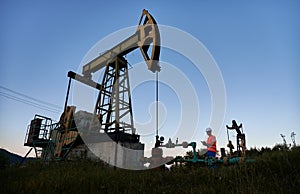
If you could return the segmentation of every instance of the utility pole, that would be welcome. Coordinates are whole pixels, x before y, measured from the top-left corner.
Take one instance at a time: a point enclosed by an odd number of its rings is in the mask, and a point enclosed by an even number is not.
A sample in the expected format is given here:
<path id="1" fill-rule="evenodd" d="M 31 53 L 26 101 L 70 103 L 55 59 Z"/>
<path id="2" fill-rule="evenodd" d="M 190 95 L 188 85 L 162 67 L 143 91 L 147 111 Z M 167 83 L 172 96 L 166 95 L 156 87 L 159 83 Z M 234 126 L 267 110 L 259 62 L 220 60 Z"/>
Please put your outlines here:
<path id="1" fill-rule="evenodd" d="M 285 148 L 286 146 L 287 148 L 287 143 L 285 139 L 285 135 L 281 134 L 280 134 L 283 140 Z"/>
<path id="2" fill-rule="evenodd" d="M 293 143 L 293 147 L 296 147 L 295 136 L 296 135 L 293 131 L 291 134 L 291 139 Z"/>

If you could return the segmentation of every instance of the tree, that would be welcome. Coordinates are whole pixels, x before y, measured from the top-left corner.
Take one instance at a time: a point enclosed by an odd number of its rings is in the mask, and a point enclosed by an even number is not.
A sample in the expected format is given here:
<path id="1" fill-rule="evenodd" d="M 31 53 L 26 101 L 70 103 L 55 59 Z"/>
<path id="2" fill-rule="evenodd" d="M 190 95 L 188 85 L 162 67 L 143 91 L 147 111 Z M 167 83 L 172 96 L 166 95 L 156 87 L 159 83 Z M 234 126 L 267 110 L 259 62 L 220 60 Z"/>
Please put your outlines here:
<path id="1" fill-rule="evenodd" d="M 0 169 L 3 169 L 9 166 L 10 165 L 10 161 L 8 157 L 7 157 L 5 153 L 1 152 L 0 153 Z"/>

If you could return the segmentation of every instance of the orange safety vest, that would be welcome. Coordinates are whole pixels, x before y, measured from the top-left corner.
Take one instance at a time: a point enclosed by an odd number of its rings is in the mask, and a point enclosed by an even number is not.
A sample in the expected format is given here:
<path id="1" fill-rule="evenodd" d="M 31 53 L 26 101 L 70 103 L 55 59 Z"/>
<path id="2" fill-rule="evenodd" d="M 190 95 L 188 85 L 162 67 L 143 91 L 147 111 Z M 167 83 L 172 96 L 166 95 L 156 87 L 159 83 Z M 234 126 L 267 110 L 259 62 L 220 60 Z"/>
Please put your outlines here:
<path id="1" fill-rule="evenodd" d="M 214 139 L 215 141 L 212 146 L 208 147 L 207 150 L 213 152 L 217 153 L 216 152 L 216 139 L 214 135 L 210 135 L 207 140 L 207 144 L 209 144 L 210 145 L 213 141 Z"/>

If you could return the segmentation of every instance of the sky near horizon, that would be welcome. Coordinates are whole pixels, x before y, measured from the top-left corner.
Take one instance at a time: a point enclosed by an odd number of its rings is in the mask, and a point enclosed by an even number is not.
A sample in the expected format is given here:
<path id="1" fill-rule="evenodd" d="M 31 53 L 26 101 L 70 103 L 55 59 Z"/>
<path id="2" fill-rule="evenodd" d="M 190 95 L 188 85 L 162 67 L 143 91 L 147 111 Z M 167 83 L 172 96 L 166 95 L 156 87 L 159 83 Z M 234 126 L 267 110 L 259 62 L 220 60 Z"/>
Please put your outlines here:
<path id="1" fill-rule="evenodd" d="M 0 147 L 19 154 L 25 155 L 29 148 L 23 146 L 27 126 L 36 114 L 45 115 L 58 121 L 63 108 L 68 80 L 66 75 L 69 70 L 76 71 L 87 53 L 99 40 L 120 29 L 136 25 L 143 9 L 149 10 L 159 24 L 175 27 L 184 31 L 200 41 L 208 50 L 214 58 L 219 68 L 223 78 L 226 90 L 226 112 L 222 129 L 218 135 L 218 147 L 225 147 L 227 142 L 226 124 L 230 125 L 232 119 L 236 119 L 238 123 L 243 123 L 247 141 L 247 147 L 271 147 L 278 143 L 283 143 L 280 134 L 285 134 L 287 142 L 291 143 L 290 134 L 295 131 L 297 145 L 300 140 L 300 94 L 299 90 L 300 76 L 300 22 L 299 1 L 229 1 L 225 2 L 221 1 L 146 1 L 113 1 L 107 2 L 74 0 L 76 1 L 11 1 L 5 0 L 0 2 L 0 81 L 1 85 L 0 108 Z M 201 117 L 205 118 L 195 130 L 195 139 L 198 143 L 206 137 L 205 130 L 210 113 L 210 96 L 205 80 L 193 74 L 193 68 L 187 67 L 189 63 L 185 58 L 164 48 L 161 53 L 161 60 L 169 63 L 187 75 L 196 90 L 201 108 Z M 154 99 L 154 85 L 150 82 L 143 84 L 146 89 L 133 90 L 134 116 L 143 123 L 149 119 L 148 111 L 152 110 L 149 106 Z M 178 103 L 177 99 L 168 97 L 174 95 L 172 90 L 163 84 L 160 89 L 160 99 L 168 112 L 162 133 L 175 125 L 178 118 L 176 114 L 177 108 L 171 105 Z M 7 97 L 7 93 L 12 94 L 9 90 L 50 103 L 56 106 L 55 111 L 45 110 Z M 142 62 L 140 51 L 136 50 L 128 58 L 136 62 Z M 233 132 L 230 137 L 235 141 Z M 142 98 L 143 102 L 138 101 Z"/>

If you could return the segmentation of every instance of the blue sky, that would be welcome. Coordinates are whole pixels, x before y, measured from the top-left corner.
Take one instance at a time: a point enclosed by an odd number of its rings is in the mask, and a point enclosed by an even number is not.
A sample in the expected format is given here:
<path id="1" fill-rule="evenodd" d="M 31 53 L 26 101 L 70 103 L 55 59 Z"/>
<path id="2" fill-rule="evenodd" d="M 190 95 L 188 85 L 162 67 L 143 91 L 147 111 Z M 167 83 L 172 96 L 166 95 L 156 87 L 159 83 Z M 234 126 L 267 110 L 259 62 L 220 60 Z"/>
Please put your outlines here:
<path id="1" fill-rule="evenodd" d="M 247 136 L 248 147 L 273 146 L 277 143 L 282 143 L 280 133 L 285 134 L 288 142 L 292 131 L 296 133 L 296 143 L 300 142 L 300 97 L 299 88 L 300 58 L 299 54 L 300 46 L 300 32 L 299 11 L 300 5 L 299 1 L 231 1 L 227 2 L 217 1 L 150 1 L 113 1 L 109 2 L 91 1 L 7 1 L 0 2 L 0 82 L 2 86 L 29 96 L 63 107 L 67 85 L 66 73 L 70 70 L 76 71 L 85 55 L 95 43 L 109 34 L 126 27 L 137 25 L 142 9 L 147 9 L 155 18 L 159 24 L 173 26 L 189 33 L 203 43 L 217 62 L 223 77 L 226 89 L 227 99 L 227 108 L 222 131 L 218 138 L 219 148 L 226 145 L 226 134 L 225 125 L 230 124 L 232 119 L 242 122 Z M 0 146 L 14 152 L 24 155 L 28 149 L 23 144 L 27 125 L 36 113 L 49 116 L 57 120 L 61 114 L 47 111 L 0 96 Z M 188 61 L 177 54 L 164 49 L 161 54 L 161 59 L 174 65 L 188 76 L 191 82 L 195 85 L 200 105 L 203 109 L 200 116 L 207 120 L 210 114 L 210 98 L 205 80 L 193 74 L 193 67 L 187 67 Z M 148 106 L 154 96 L 151 84 L 147 83 L 144 87 L 132 93 L 140 96 L 146 93 L 148 97 L 142 102 L 135 99 L 136 117 L 143 121 L 148 119 L 141 116 L 147 116 Z M 160 99 L 165 102 L 168 112 L 173 113 L 168 115 L 166 128 L 171 127 L 177 111 L 168 101 L 172 91 L 166 87 L 162 86 Z M 196 130 L 195 141 L 200 142 L 205 136 L 204 129 L 207 122 L 203 121 Z M 139 61 L 140 54 L 138 50 L 128 58 L 133 58 Z M 175 97 L 172 102 L 177 103 Z"/>

